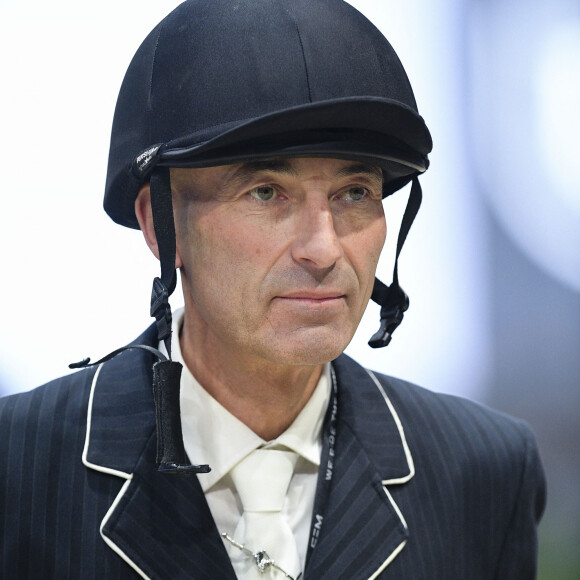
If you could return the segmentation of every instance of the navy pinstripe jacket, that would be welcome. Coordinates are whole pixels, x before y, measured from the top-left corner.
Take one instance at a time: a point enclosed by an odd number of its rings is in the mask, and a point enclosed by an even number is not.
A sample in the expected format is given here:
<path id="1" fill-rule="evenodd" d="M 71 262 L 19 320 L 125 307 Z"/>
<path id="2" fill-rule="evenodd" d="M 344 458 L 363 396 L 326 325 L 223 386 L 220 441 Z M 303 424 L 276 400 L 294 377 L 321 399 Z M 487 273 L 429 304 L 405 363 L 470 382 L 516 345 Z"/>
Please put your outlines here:
<path id="1" fill-rule="evenodd" d="M 369 373 L 343 354 L 333 364 L 338 380 L 339 407 L 335 469 L 320 538 L 305 568 L 304 580 L 330 579 L 529 580 L 536 576 L 536 527 L 545 502 L 544 476 L 533 437 L 525 424 L 464 399 L 436 394 L 399 380 Z M 151 356 L 141 351 L 128 351 L 103 365 L 56 380 L 31 392 L 0 399 L 0 577 L 4 580 L 46 579 L 111 580 L 144 578 L 232 580 L 236 578 L 196 477 L 174 477 L 156 472 L 155 416 L 151 388 Z M 154 344 L 156 332 L 151 328 L 136 343 Z"/>

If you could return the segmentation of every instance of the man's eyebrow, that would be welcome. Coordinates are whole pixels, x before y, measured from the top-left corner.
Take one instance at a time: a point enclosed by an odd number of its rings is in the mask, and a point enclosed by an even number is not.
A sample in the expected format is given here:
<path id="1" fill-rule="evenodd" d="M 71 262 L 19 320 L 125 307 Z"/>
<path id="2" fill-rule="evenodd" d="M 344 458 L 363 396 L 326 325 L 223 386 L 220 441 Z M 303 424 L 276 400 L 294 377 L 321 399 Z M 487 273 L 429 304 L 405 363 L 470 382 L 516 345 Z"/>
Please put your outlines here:
<path id="1" fill-rule="evenodd" d="M 365 163 L 354 163 L 343 168 L 337 173 L 337 177 L 340 178 L 347 177 L 355 175 L 365 174 L 370 177 L 378 179 L 382 182 L 383 176 L 382 169 L 377 166 Z"/>
<path id="2" fill-rule="evenodd" d="M 238 183 L 242 183 L 246 180 L 251 178 L 257 174 L 263 172 L 271 172 L 282 173 L 293 176 L 297 176 L 298 172 L 296 170 L 287 159 L 267 159 L 243 163 L 227 180 L 227 185 Z"/>

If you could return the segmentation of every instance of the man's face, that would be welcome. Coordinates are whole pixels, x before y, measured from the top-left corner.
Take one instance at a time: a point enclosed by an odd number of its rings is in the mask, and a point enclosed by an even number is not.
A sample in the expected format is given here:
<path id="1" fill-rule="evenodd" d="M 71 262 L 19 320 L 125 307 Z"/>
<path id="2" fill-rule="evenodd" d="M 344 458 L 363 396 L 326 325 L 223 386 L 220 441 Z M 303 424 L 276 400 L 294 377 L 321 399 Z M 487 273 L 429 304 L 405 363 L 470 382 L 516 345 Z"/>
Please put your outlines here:
<path id="1" fill-rule="evenodd" d="M 342 352 L 353 336 L 372 292 L 377 262 L 387 233 L 382 204 L 382 178 L 380 169 L 369 165 L 336 159 L 291 158 L 198 169 L 171 169 L 171 178 L 174 191 L 178 262 L 181 266 L 186 308 L 187 332 L 208 355 L 220 353 L 231 357 L 287 365 L 317 365 L 331 360 Z"/>

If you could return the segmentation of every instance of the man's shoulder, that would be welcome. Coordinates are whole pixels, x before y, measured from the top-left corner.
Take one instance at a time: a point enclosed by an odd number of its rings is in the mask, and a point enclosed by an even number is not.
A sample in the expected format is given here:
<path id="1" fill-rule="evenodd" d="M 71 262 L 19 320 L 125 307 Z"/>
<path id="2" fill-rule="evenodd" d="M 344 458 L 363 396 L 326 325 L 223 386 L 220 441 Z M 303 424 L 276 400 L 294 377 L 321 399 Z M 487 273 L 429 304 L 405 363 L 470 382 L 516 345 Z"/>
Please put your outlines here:
<path id="1" fill-rule="evenodd" d="M 97 365 L 82 369 L 55 379 L 31 390 L 0 398 L 0 424 L 5 433 L 9 430 L 14 433 L 18 433 L 32 430 L 41 432 L 44 427 L 54 431 L 85 420 L 89 398 L 96 377 L 99 376 L 99 382 L 104 392 L 110 391 L 120 394 L 141 371 L 145 375 L 150 369 L 151 364 L 144 364 L 144 360 L 152 358 L 148 352 L 129 350 L 103 365 Z M 152 333 L 151 327 L 127 346 L 142 344 L 150 346 Z"/>
<path id="2" fill-rule="evenodd" d="M 9 423 L 13 429 L 25 420 L 35 422 L 38 428 L 45 418 L 49 421 L 55 416 L 63 417 L 71 411 L 81 411 L 87 398 L 96 368 L 88 368 L 61 377 L 28 391 L 14 394 L 0 398 L 0 423 L 6 427 Z M 58 423 L 53 426 L 58 427 Z"/>
<path id="3" fill-rule="evenodd" d="M 480 402 L 457 395 L 433 391 L 404 380 L 378 373 L 373 373 L 384 388 L 400 415 L 415 421 L 419 420 L 424 424 L 433 427 L 437 426 L 441 429 L 450 429 L 459 432 L 476 432 L 480 434 L 484 431 L 495 436 L 500 434 L 506 437 L 527 438 L 531 432 L 529 427 L 525 421 L 490 407 Z"/>
<path id="4" fill-rule="evenodd" d="M 521 451 L 522 447 L 535 446 L 534 436 L 526 422 L 480 403 L 460 396 L 433 391 L 401 379 L 365 369 L 344 355 L 339 361 L 347 369 L 346 382 L 357 382 L 351 385 L 355 393 L 366 374 L 374 384 L 376 402 L 384 400 L 400 421 L 408 438 L 417 445 L 431 447 L 435 444 L 448 445 L 458 444 L 475 446 L 483 450 L 501 447 L 507 452 L 512 452 L 516 449 Z"/>
<path id="5" fill-rule="evenodd" d="M 407 448 L 416 472 L 414 481 L 429 486 L 435 481 L 468 495 L 473 488 L 472 484 L 466 485 L 467 481 L 485 482 L 489 489 L 502 489 L 513 498 L 524 489 L 532 496 L 537 518 L 542 512 L 545 500 L 545 478 L 534 435 L 526 422 L 477 402 L 453 395 L 434 392 L 406 381 L 364 369 L 353 361 L 341 357 L 342 375 L 350 398 L 349 405 L 360 405 L 365 411 L 353 411 L 358 416 L 357 430 L 366 434 L 367 448 L 376 451 L 380 446 L 376 441 L 384 437 L 385 430 L 370 432 L 358 426 L 363 424 L 362 416 L 377 416 L 376 408 L 384 407 L 383 415 L 393 419 L 398 426 L 402 442 Z M 364 376 L 370 376 L 370 383 Z"/>
<path id="6" fill-rule="evenodd" d="M 24 497 L 25 490 L 32 493 L 33 485 L 25 485 L 26 477 L 32 478 L 31 474 L 42 474 L 40 479 L 46 486 L 51 471 L 56 474 L 56 470 L 63 466 L 67 469 L 73 469 L 72 465 L 80 456 L 84 442 L 89 395 L 95 369 L 85 369 L 52 381 L 32 390 L 0 398 L 0 472 L 4 471 L 6 476 L 0 485 L 0 505 L 3 497 Z"/>
<path id="7" fill-rule="evenodd" d="M 529 488 L 534 498 L 532 502 L 538 519 L 545 502 L 545 478 L 537 444 L 531 428 L 525 421 L 466 398 L 449 394 L 434 392 L 411 383 L 376 373 L 377 380 L 382 385 L 404 427 L 405 436 L 419 472 L 429 481 L 436 478 L 440 481 L 470 481 L 474 478 L 486 482 L 492 488 L 505 490 L 509 487 L 514 498 L 524 488 Z"/>

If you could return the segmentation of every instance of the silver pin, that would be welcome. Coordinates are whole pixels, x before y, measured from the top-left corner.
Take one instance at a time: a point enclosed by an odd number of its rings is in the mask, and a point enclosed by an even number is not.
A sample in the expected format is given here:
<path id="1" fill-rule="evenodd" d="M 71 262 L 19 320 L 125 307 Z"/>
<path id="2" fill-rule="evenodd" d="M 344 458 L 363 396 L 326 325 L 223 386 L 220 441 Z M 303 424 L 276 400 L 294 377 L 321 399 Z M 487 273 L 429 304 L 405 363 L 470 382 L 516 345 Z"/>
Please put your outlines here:
<path id="1" fill-rule="evenodd" d="M 225 532 L 220 535 L 226 540 L 249 556 L 253 558 L 258 568 L 261 573 L 265 572 L 270 566 L 280 571 L 288 580 L 299 580 L 302 575 L 301 571 L 296 578 L 295 578 L 282 569 L 274 560 L 272 560 L 265 550 L 254 552 L 237 542 L 226 533 Z"/>

